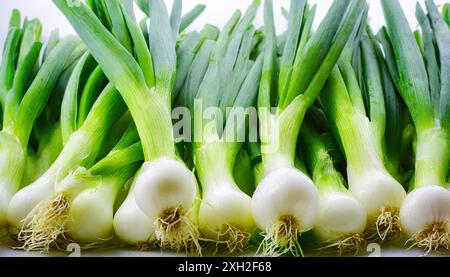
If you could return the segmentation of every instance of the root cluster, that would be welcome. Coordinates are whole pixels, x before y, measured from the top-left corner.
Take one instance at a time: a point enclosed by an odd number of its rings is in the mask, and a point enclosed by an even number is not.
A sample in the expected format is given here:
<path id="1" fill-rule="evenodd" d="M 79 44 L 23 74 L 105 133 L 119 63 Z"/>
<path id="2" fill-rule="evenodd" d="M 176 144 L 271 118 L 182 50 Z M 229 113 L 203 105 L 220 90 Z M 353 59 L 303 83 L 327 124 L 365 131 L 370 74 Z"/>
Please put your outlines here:
<path id="1" fill-rule="evenodd" d="M 217 236 L 216 243 L 215 241 L 216 247 L 216 253 L 223 249 L 226 253 L 231 254 L 237 252 L 243 252 L 247 247 L 251 237 L 251 234 L 231 225 L 224 225 L 221 229 Z"/>
<path id="2" fill-rule="evenodd" d="M 62 193 L 46 201 L 41 202 L 24 220 L 24 224 L 17 237 L 18 241 L 22 243 L 21 249 L 29 251 L 48 251 L 52 244 L 61 240 L 66 241 L 65 237 L 66 229 L 66 224 L 68 220 L 69 203 Z"/>
<path id="3" fill-rule="evenodd" d="M 164 249 L 168 248 L 178 252 L 183 250 L 190 254 L 201 255 L 201 248 L 199 241 L 200 234 L 197 228 L 187 215 L 188 214 L 178 207 L 174 209 L 166 209 L 159 218 L 156 219 L 155 224 L 155 230 L 156 238 L 159 243 L 161 248 Z"/>
<path id="4" fill-rule="evenodd" d="M 423 248 L 427 251 L 425 255 L 426 255 L 431 251 L 436 251 L 442 248 L 449 250 L 450 246 L 450 234 L 448 228 L 449 224 L 448 220 L 444 222 L 436 223 L 431 224 L 421 231 L 413 235 L 406 243 L 413 242 L 410 248 L 415 247 Z"/>
<path id="5" fill-rule="evenodd" d="M 402 230 L 401 227 L 399 212 L 400 212 L 398 208 L 387 208 L 383 207 L 380 212 L 380 215 L 378 216 L 374 227 L 367 229 L 364 235 L 365 239 L 369 241 L 379 240 L 384 241 L 396 239 L 400 235 Z"/>
<path id="6" fill-rule="evenodd" d="M 318 251 L 323 251 L 327 250 L 336 249 L 338 252 L 340 256 L 347 255 L 357 255 L 360 249 L 368 243 L 362 234 L 354 234 L 352 235 L 333 242 L 326 242 L 325 246 L 318 249 Z"/>
<path id="7" fill-rule="evenodd" d="M 298 221 L 294 217 L 289 215 L 290 216 L 283 216 L 276 222 L 272 224 L 266 228 L 266 233 L 263 233 L 264 238 L 259 247 L 256 254 L 261 253 L 262 256 L 266 256 L 275 257 L 284 255 L 289 253 L 294 256 L 303 256 L 303 252 L 299 242 L 299 238 L 300 230 Z"/>

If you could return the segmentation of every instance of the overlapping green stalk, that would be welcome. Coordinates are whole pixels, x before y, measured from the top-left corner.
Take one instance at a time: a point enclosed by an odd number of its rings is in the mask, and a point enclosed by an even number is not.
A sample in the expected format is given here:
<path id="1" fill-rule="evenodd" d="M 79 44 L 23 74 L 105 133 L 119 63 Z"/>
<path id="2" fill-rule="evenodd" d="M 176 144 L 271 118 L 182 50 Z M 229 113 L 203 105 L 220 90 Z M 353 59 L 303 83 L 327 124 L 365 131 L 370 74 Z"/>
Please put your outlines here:
<path id="1" fill-rule="evenodd" d="M 415 160 L 415 168 L 414 179 L 400 212 L 400 219 L 404 232 L 410 237 L 413 244 L 430 250 L 442 247 L 448 248 L 450 244 L 449 228 L 450 212 L 450 193 L 448 189 L 448 167 L 450 160 L 450 49 L 450 30 L 432 0 L 425 0 L 427 13 L 417 4 L 416 15 L 421 27 L 421 44 L 417 43 L 406 18 L 398 1 L 382 1 L 384 14 L 388 25 L 380 33 L 386 55 L 386 60 L 390 67 L 390 73 L 410 113 L 416 129 Z"/>
<path id="2" fill-rule="evenodd" d="M 390 99 L 395 92 L 391 80 L 383 73 L 386 69 L 383 61 L 379 62 L 381 51 L 370 30 L 364 30 L 366 24 L 362 24 L 361 38 L 347 48 L 340 60 L 339 67 L 334 70 L 320 98 L 320 102 L 332 124 L 336 135 L 342 146 L 347 162 L 347 171 L 349 190 L 365 207 L 368 217 L 369 228 L 374 228 L 382 240 L 391 237 L 395 237 L 400 231 L 399 210 L 406 194 L 401 184 L 395 179 L 399 174 L 399 155 L 392 145 L 398 145 L 400 141 L 401 128 L 399 124 L 399 111 L 394 107 L 396 98 Z M 393 124 L 389 138 L 386 137 L 387 115 L 391 115 L 389 124 Z M 394 172 L 394 177 L 390 172 Z"/>
<path id="3" fill-rule="evenodd" d="M 120 1 L 112 3 L 106 1 L 107 6 L 111 5 L 110 17 L 112 24 L 112 32 L 108 31 L 90 9 L 83 4 L 70 8 L 64 0 L 53 1 L 65 15 L 100 65 L 108 78 L 121 94 L 129 109 L 138 131 L 146 161 L 140 170 L 129 192 L 133 207 L 125 203 L 116 214 L 114 223 L 117 230 L 121 225 L 129 229 L 129 212 L 136 214 L 136 219 L 141 216 L 148 217 L 154 228 L 154 235 L 163 247 L 182 249 L 198 248 L 198 231 L 192 220 L 194 202 L 197 192 L 194 175 L 176 155 L 171 116 L 171 103 L 176 71 L 176 41 L 181 22 L 181 1 L 175 1 L 170 18 L 163 2 L 159 0 L 148 1 L 149 6 L 150 26 L 148 30 L 150 51 L 142 31 Z"/>
<path id="4" fill-rule="evenodd" d="M 265 56 L 258 101 L 262 155 L 263 176 L 253 196 L 253 214 L 258 227 L 266 234 L 261 246 L 263 254 L 276 255 L 290 253 L 301 256 L 302 252 L 298 240 L 298 235 L 312 228 L 317 220 L 319 207 L 319 196 L 311 179 L 295 167 L 295 154 L 298 134 L 306 111 L 313 104 L 351 35 L 361 20 L 366 5 L 364 1 L 335 1 L 317 30 L 313 33 L 311 29 L 315 8 L 310 8 L 305 1 L 291 1 L 288 28 L 281 58 L 277 58 L 277 41 L 273 18 L 272 1 L 265 1 Z M 275 112 L 270 108 L 276 107 Z"/>
<path id="5" fill-rule="evenodd" d="M 321 250 L 336 248 L 340 255 L 356 253 L 367 244 L 364 236 L 367 220 L 367 214 L 364 207 L 348 190 L 344 179 L 340 172 L 336 169 L 335 165 L 338 161 L 336 151 L 340 152 L 338 147 L 332 136 L 329 132 L 329 123 L 325 120 L 310 120 L 303 123 L 300 133 L 300 140 L 302 144 L 300 145 L 301 153 L 318 191 L 320 199 L 320 210 L 317 222 L 314 227 L 313 232 L 322 244 Z"/>
<path id="6" fill-rule="evenodd" d="M 238 11 L 234 14 L 224 27 L 216 41 L 208 40 L 203 43 L 193 64 L 180 97 L 181 102 L 190 108 L 193 119 L 193 139 L 191 146 L 195 168 L 202 190 L 202 198 L 199 208 L 198 222 L 201 233 L 208 240 L 212 240 L 219 248 L 223 248 L 229 252 L 241 251 L 246 247 L 255 228 L 251 208 L 251 198 L 241 190 L 236 183 L 233 172 L 235 160 L 243 144 L 247 139 L 246 119 L 253 113 L 252 122 L 256 125 L 256 110 L 247 109 L 253 107 L 256 101 L 263 60 L 261 55 L 254 53 L 255 47 L 261 40 L 252 24 L 259 5 L 259 1 L 255 1 L 243 16 Z"/>
<path id="7" fill-rule="evenodd" d="M 64 87 L 66 83 L 62 79 L 66 70 L 70 70 L 71 65 L 78 59 L 83 50 L 78 39 L 74 37 L 69 37 L 59 41 L 55 38 L 46 48 L 42 64 L 39 60 L 43 44 L 40 39 L 41 33 L 41 26 L 38 20 L 24 20 L 23 25 L 18 11 L 14 11 L 10 20 L 8 35 L 5 43 L 0 72 L 0 101 L 3 113 L 3 119 L 0 143 L 0 227 L 8 224 L 7 217 L 8 207 L 13 196 L 20 187 L 27 185 L 27 181 L 32 181 L 53 162 L 61 149 L 61 141 L 58 110 L 49 105 L 54 101 L 58 82 Z M 60 59 L 63 55 L 66 59 Z"/>

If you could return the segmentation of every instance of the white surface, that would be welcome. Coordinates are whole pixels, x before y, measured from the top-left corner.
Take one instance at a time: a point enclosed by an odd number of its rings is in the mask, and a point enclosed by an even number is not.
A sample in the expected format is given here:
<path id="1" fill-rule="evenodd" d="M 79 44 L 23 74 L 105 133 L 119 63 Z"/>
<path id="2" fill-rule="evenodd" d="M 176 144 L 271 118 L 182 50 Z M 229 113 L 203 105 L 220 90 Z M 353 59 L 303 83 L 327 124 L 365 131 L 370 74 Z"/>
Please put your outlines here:
<path id="1" fill-rule="evenodd" d="M 67 251 L 55 251 L 42 254 L 38 252 L 27 252 L 19 250 L 14 250 L 0 244 L 0 257 L 39 257 L 43 256 L 54 257 L 185 257 L 185 255 L 171 252 L 163 252 L 158 250 L 148 251 L 139 251 L 123 249 L 111 250 L 82 250 L 78 251 L 77 247 L 72 248 Z M 384 248 L 380 248 L 368 246 L 367 251 L 362 251 L 357 255 L 360 257 L 420 257 L 424 256 L 425 252 L 419 249 L 399 249 L 391 247 Z M 427 257 L 440 256 L 446 255 L 432 252 L 427 255 Z M 242 256 L 253 257 L 252 253 L 240 255 Z M 309 256 L 313 257 L 318 255 L 312 253 L 310 256 L 307 252 L 306 256 Z"/>
<path id="2" fill-rule="evenodd" d="M 64 17 L 54 5 L 51 0 L 0 0 L 0 48 L 2 48 L 3 42 L 6 36 L 9 17 L 13 9 L 19 9 L 23 15 L 31 18 L 38 17 L 41 21 L 43 25 L 43 32 L 44 36 L 48 36 L 53 29 L 58 28 L 61 34 L 70 34 L 74 31 Z M 191 27 L 191 29 L 201 29 L 206 22 L 221 27 L 236 9 L 244 10 L 253 0 L 183 0 L 183 11 L 185 12 L 189 10 L 199 3 L 207 4 L 206 10 Z M 370 6 L 370 21 L 374 30 L 378 30 L 384 23 L 380 0 L 367 0 Z M 286 23 L 280 12 L 281 7 L 289 7 L 289 0 L 274 0 L 276 22 L 278 31 L 283 31 L 286 27 Z M 317 26 L 320 20 L 324 16 L 333 0 L 308 0 L 312 4 L 318 4 L 315 26 Z M 411 0 L 400 0 L 403 7 L 412 27 L 415 28 L 417 24 L 414 14 L 415 12 L 415 1 Z M 261 26 L 263 22 L 263 10 L 261 7 L 255 21 L 255 26 Z M 448 2 L 448 0 L 435 0 L 435 3 L 439 5 Z M 173 0 L 165 0 L 169 10 Z M 423 4 L 423 0 L 419 0 L 419 2 Z"/>

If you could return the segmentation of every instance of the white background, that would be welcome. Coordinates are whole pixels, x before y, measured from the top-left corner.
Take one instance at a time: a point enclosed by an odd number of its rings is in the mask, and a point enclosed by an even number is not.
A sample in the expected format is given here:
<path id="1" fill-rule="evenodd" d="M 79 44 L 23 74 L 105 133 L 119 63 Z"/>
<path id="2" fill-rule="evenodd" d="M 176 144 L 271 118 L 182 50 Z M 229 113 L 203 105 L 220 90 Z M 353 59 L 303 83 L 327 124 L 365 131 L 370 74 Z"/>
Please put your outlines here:
<path id="1" fill-rule="evenodd" d="M 3 42 L 6 36 L 9 17 L 12 10 L 17 7 L 22 13 L 22 15 L 30 18 L 37 17 L 40 19 L 43 25 L 43 34 L 46 38 L 54 28 L 58 28 L 62 35 L 70 34 L 74 31 L 63 16 L 50 0 L 0 0 L 0 48 L 3 48 Z M 207 4 L 207 7 L 205 11 L 191 27 L 191 29 L 201 29 L 206 22 L 221 27 L 236 9 L 244 10 L 253 0 L 183 0 L 183 11 L 185 12 L 189 10 L 199 3 Z M 384 23 L 380 0 L 368 0 L 370 7 L 370 21 L 374 30 L 378 30 Z M 289 0 L 274 0 L 276 22 L 278 31 L 283 31 L 286 27 L 286 22 L 282 17 L 280 11 L 281 6 L 289 8 Z M 416 1 L 412 0 L 400 0 L 406 14 L 411 23 L 412 28 L 416 28 L 417 24 L 414 14 Z M 318 4 L 315 26 L 317 26 L 320 20 L 327 11 L 333 0 L 310 0 L 309 3 L 314 4 Z M 263 22 L 263 13 L 261 7 L 255 22 L 255 26 L 261 26 Z M 448 2 L 448 0 L 435 0 L 435 3 L 439 5 Z M 173 0 L 165 0 L 170 10 Z M 423 4 L 423 0 L 417 1 Z"/>

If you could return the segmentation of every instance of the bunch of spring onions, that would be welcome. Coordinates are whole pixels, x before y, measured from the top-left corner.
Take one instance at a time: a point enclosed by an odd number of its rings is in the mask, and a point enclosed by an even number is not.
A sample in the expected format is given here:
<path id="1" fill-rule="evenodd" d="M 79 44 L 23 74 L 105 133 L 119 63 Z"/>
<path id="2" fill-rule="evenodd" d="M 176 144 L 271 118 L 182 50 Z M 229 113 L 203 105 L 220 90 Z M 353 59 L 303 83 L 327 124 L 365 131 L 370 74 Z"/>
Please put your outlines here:
<path id="1" fill-rule="evenodd" d="M 245 110 L 255 104 L 258 90 L 262 64 L 262 55 L 253 52 L 261 40 L 255 29 L 251 24 L 260 2 L 256 0 L 249 8 L 242 19 L 239 11 L 234 13 L 221 32 L 216 42 L 206 41 L 199 51 L 199 59 L 194 62 L 180 98 L 191 110 L 193 118 L 193 131 L 192 154 L 197 176 L 202 189 L 202 199 L 199 207 L 198 218 L 199 229 L 204 237 L 231 252 L 244 249 L 249 241 L 251 234 L 256 227 L 253 219 L 251 207 L 251 197 L 240 190 L 233 176 L 234 163 L 243 143 L 246 139 L 246 122 L 245 118 L 240 117 Z"/>
<path id="2" fill-rule="evenodd" d="M 390 73 L 410 113 L 415 126 L 416 134 L 415 151 L 415 171 L 409 192 L 400 210 L 400 221 L 404 232 L 415 245 L 431 250 L 443 247 L 448 249 L 450 245 L 450 194 L 448 180 L 450 154 L 450 31 L 434 3 L 430 0 L 426 0 L 427 14 L 418 4 L 416 11 L 417 18 L 420 24 L 421 31 L 418 41 L 414 36 L 398 1 L 382 1 L 387 27 L 382 29 L 379 35 L 383 44 Z"/>
<path id="3" fill-rule="evenodd" d="M 175 1 L 170 17 L 162 0 L 148 1 L 150 20 L 148 32 L 150 49 L 148 49 L 144 34 L 126 10 L 126 6 L 120 2 L 114 3 L 104 2 L 114 7 L 115 13 L 110 13 L 111 22 L 117 26 L 109 31 L 86 5 L 82 4 L 76 7 L 70 7 L 65 0 L 53 0 L 59 9 L 63 12 L 102 68 L 108 78 L 121 94 L 128 107 L 138 131 L 144 153 L 145 161 L 134 180 L 127 199 L 115 214 L 114 226 L 119 236 L 129 243 L 145 243 L 153 239 L 157 240 L 161 246 L 176 249 L 192 249 L 199 250 L 199 233 L 194 220 L 194 202 L 198 193 L 194 175 L 179 157 L 176 152 L 171 116 L 171 103 L 176 71 L 176 45 L 181 19 L 181 1 Z M 145 234 L 145 241 L 135 241 Z"/>
<path id="4" fill-rule="evenodd" d="M 290 7 L 288 27 L 281 58 L 277 57 L 277 46 L 271 1 L 265 1 L 265 56 L 258 100 L 263 176 L 254 193 L 252 206 L 254 218 L 258 227 L 265 232 L 260 248 L 265 255 L 278 255 L 288 253 L 301 256 L 302 251 L 297 238 L 301 233 L 312 229 L 317 220 L 319 212 L 319 196 L 312 180 L 305 174 L 295 167 L 295 156 L 298 133 L 306 111 L 313 104 L 351 35 L 358 26 L 365 8 L 365 1 L 335 1 L 316 31 L 312 32 L 311 28 L 316 7 L 311 7 L 304 1 L 293 0 Z M 276 111 L 272 113 L 272 104 L 276 104 Z"/>
<path id="5" fill-rule="evenodd" d="M 310 119 L 303 123 L 300 133 L 301 149 L 300 153 L 304 160 L 319 193 L 320 201 L 320 206 L 318 218 L 313 230 L 317 238 L 322 242 L 323 246 L 321 250 L 337 248 L 340 254 L 357 253 L 366 241 L 364 236 L 367 220 L 367 214 L 363 205 L 347 190 L 344 178 L 334 165 L 340 160 L 334 153 L 339 153 L 338 147 L 331 134 L 324 116 L 315 117 L 323 120 L 312 120 Z M 319 110 L 319 115 L 324 113 Z M 314 126 L 320 126 L 320 130 Z M 312 117 L 309 113 L 308 117 Z"/>
<path id="6" fill-rule="evenodd" d="M 353 46 L 349 46 L 340 59 L 339 66 L 334 69 L 320 97 L 320 102 L 332 125 L 338 140 L 342 146 L 347 163 L 347 171 L 349 190 L 364 206 L 367 212 L 369 228 L 375 227 L 376 233 L 383 239 L 397 235 L 400 231 L 399 211 L 405 197 L 406 193 L 401 184 L 393 177 L 388 169 L 387 162 L 385 133 L 386 127 L 386 118 L 385 89 L 389 89 L 387 80 L 383 80 L 382 68 L 378 61 L 381 50 L 363 24 L 361 43 L 357 43 L 357 54 L 353 53 Z M 354 68 L 353 63 L 360 67 L 360 72 Z M 393 135 L 390 140 L 397 139 Z"/>
<path id="7" fill-rule="evenodd" d="M 420 247 L 430 250 L 450 249 L 450 4 L 445 4 L 440 12 L 432 0 L 425 0 L 426 10 L 417 4 L 416 15 L 421 30 L 412 32 L 398 0 L 381 0 L 387 24 L 375 35 L 370 28 L 367 2 L 362 0 L 334 1 L 317 29 L 313 30 L 316 8 L 304 0 L 290 0 L 290 9 L 281 11 L 288 25 L 284 32 L 276 34 L 272 0 L 264 0 L 264 26 L 258 29 L 254 25 L 261 1 L 255 0 L 244 13 L 236 11 L 221 29 L 208 23 L 198 30 L 187 29 L 206 7 L 200 4 L 182 16 L 182 0 L 175 0 L 169 13 L 163 0 L 87 0 L 74 3 L 64 0 L 52 0 L 66 17 L 78 35 L 62 38 L 54 31 L 44 46 L 39 20 L 22 20 L 18 10 L 11 15 L 0 64 L 0 229 L 6 228 L 22 249 L 45 251 L 75 242 L 86 248 L 114 244 L 114 237 L 136 249 L 160 248 L 200 255 L 209 249 L 234 254 L 254 246 L 258 255 L 303 255 L 302 246 L 314 246 L 314 250 L 337 249 L 341 255 L 357 253 L 369 243 L 390 240 Z M 141 21 L 134 12 L 135 3 L 144 14 Z"/>
<path id="8" fill-rule="evenodd" d="M 19 188 L 34 180 L 51 165 L 59 153 L 62 147 L 59 117 L 61 100 L 60 95 L 61 90 L 65 85 L 73 63 L 82 53 L 83 47 L 77 38 L 71 37 L 59 40 L 55 33 L 43 52 L 43 44 L 40 39 L 42 28 L 40 23 L 37 19 L 30 20 L 26 19 L 22 23 L 19 11 L 14 11 L 10 20 L 8 35 L 4 47 L 0 72 L 0 101 L 2 108 L 2 128 L 0 135 L 0 226 L 8 225 L 8 208 L 11 200 Z M 20 223 L 14 227 L 21 228 Z M 42 60 L 40 53 L 44 52 Z"/>

